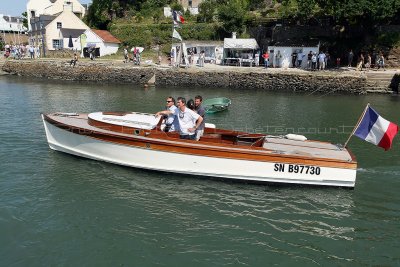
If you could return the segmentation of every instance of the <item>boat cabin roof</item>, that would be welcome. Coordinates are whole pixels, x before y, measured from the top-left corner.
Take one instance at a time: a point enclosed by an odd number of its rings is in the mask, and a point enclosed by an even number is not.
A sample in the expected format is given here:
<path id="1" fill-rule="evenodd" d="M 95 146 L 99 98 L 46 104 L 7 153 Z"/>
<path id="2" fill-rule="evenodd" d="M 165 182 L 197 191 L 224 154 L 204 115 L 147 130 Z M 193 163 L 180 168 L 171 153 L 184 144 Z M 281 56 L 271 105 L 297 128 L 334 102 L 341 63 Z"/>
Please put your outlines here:
<path id="1" fill-rule="evenodd" d="M 155 129 L 160 120 L 160 117 L 154 115 L 154 114 L 130 112 L 95 112 L 88 114 L 88 117 L 93 120 L 109 124 L 137 128 L 141 129 L 150 130 Z"/>

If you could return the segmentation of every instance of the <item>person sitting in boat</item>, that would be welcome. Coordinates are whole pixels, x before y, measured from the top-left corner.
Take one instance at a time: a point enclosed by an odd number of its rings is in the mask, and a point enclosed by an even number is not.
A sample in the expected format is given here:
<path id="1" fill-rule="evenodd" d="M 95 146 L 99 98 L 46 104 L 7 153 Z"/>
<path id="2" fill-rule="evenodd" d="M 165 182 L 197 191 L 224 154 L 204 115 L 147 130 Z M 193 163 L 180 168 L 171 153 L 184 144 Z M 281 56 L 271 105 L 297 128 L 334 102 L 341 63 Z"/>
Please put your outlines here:
<path id="1" fill-rule="evenodd" d="M 206 112 L 202 105 L 202 96 L 198 95 L 196 96 L 195 97 L 195 110 L 203 119 L 202 123 L 200 125 L 196 131 L 196 140 L 198 141 L 203 134 L 204 134 L 205 122 L 205 114 Z"/>
<path id="2" fill-rule="evenodd" d="M 178 109 L 175 104 L 175 100 L 173 97 L 169 96 L 166 100 L 166 110 L 164 111 L 157 112 L 156 115 L 166 115 L 167 117 L 165 121 L 165 125 L 164 131 L 167 132 L 179 131 L 179 123 L 177 117 Z"/>
<path id="3" fill-rule="evenodd" d="M 190 110 L 195 111 L 195 103 L 193 99 L 189 99 L 187 102 L 186 106 L 190 109 Z"/>
<path id="4" fill-rule="evenodd" d="M 179 124 L 179 128 L 180 138 L 183 139 L 195 140 L 196 136 L 196 130 L 200 125 L 203 120 L 203 118 L 195 112 L 186 107 L 186 100 L 182 97 L 178 97 L 177 102 L 178 108 L 177 117 Z M 165 111 L 161 111 L 156 113 L 156 115 L 169 115 L 175 113 L 175 112 L 167 110 Z"/>

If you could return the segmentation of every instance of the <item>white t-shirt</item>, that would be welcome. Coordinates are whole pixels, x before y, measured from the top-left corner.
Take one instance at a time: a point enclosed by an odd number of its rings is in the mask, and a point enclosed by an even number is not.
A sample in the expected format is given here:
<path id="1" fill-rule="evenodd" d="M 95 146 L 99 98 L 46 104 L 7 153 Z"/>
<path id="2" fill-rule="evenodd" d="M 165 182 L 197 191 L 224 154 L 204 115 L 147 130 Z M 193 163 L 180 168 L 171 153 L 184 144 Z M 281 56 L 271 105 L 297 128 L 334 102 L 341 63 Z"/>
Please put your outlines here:
<path id="1" fill-rule="evenodd" d="M 320 53 L 322 54 L 319 54 L 318 59 L 319 57 L 319 62 L 324 62 L 326 55 L 324 53 Z"/>
<path id="2" fill-rule="evenodd" d="M 302 60 L 303 56 L 303 55 L 300 51 L 297 55 L 297 60 L 300 60 L 298 61 Z"/>
<path id="3" fill-rule="evenodd" d="M 200 116 L 200 115 L 186 107 L 185 108 L 184 112 L 179 109 L 178 110 L 177 117 L 179 122 L 180 132 L 181 135 L 193 135 L 196 133 L 194 132 L 189 132 L 188 129 L 190 128 L 194 128 L 196 124 L 196 122 Z"/>

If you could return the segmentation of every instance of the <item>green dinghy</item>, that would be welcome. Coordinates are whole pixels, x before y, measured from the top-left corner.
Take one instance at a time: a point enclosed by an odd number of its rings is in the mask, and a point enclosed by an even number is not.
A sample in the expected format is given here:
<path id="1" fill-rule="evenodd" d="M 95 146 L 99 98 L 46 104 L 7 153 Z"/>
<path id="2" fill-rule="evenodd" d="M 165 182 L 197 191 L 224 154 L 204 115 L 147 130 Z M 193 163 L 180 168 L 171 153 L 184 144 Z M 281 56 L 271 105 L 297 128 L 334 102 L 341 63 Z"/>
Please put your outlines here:
<path id="1" fill-rule="evenodd" d="M 227 109 L 231 103 L 231 100 L 227 98 L 223 97 L 219 97 L 217 98 L 213 98 L 204 100 L 203 102 L 203 106 L 206 111 L 206 113 L 214 113 L 222 111 Z"/>

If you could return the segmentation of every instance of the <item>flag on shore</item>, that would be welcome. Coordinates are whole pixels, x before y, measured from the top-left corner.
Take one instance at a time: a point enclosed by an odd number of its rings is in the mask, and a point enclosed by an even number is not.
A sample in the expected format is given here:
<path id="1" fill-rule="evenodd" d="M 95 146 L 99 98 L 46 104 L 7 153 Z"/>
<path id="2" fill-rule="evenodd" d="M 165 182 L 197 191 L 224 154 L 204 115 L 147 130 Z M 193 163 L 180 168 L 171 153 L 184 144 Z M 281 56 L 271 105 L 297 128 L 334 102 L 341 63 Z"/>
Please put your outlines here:
<path id="1" fill-rule="evenodd" d="M 184 23 L 184 21 L 185 21 L 183 17 L 179 11 L 175 11 L 174 9 L 173 14 L 173 20 L 177 22 Z"/>
<path id="2" fill-rule="evenodd" d="M 177 29 L 181 28 L 181 27 L 179 23 L 177 21 L 173 20 L 174 28 L 179 28 Z"/>
<path id="3" fill-rule="evenodd" d="M 354 133 L 358 137 L 366 141 L 381 147 L 387 150 L 391 148 L 393 138 L 395 137 L 399 130 L 397 125 L 385 119 L 381 116 L 372 108 L 368 106 L 362 119 Z"/>
<path id="4" fill-rule="evenodd" d="M 173 33 L 172 37 L 180 40 L 181 41 L 182 41 L 182 37 L 180 35 L 176 30 L 175 28 L 173 31 Z"/>

